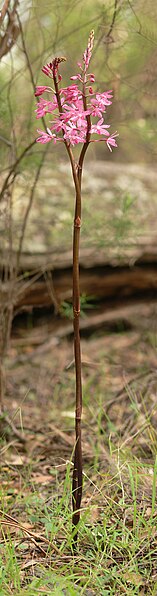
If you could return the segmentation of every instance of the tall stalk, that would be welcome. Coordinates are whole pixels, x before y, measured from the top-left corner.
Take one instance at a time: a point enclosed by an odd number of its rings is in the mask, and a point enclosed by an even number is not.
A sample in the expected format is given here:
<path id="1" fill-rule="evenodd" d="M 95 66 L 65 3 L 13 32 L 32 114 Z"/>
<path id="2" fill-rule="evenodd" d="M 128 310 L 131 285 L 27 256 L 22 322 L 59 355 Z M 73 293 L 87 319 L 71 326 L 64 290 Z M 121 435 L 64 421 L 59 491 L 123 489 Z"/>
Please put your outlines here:
<path id="1" fill-rule="evenodd" d="M 73 518 L 72 519 L 74 532 L 73 541 L 74 550 L 76 550 L 77 544 L 78 533 L 77 529 L 80 518 L 80 509 L 82 497 L 82 447 L 81 430 L 82 408 L 82 377 L 81 358 L 80 335 L 80 290 L 79 267 L 80 232 L 81 224 L 81 184 L 83 163 L 86 151 L 90 141 L 90 135 L 91 121 L 90 116 L 86 116 L 87 124 L 86 141 L 84 144 L 80 156 L 77 171 L 77 176 L 79 187 L 79 194 L 76 188 L 75 212 L 73 234 L 73 317 L 74 339 L 75 372 L 76 380 L 76 400 L 75 423 L 75 427 L 76 439 L 74 455 L 74 463 L 72 487 Z M 84 110 L 87 110 L 85 90 L 85 86 L 83 83 L 83 96 Z"/>
<path id="2" fill-rule="evenodd" d="M 71 80 L 78 80 L 81 85 L 81 91 L 78 84 L 73 84 L 68 87 L 59 89 L 59 84 L 62 78 L 58 71 L 61 62 L 65 61 L 65 57 L 57 57 L 51 62 L 43 67 L 42 70 L 45 75 L 53 79 L 54 89 L 47 86 L 37 86 L 35 96 L 38 97 L 46 92 L 49 93 L 53 92 L 52 101 L 40 99 L 36 110 L 38 119 L 48 112 L 54 114 L 53 118 L 47 131 L 38 131 L 40 135 L 37 140 L 40 143 L 63 141 L 65 145 L 70 161 L 75 191 L 75 208 L 73 234 L 73 317 L 76 388 L 75 430 L 76 436 L 74 454 L 74 461 L 72 485 L 72 504 L 73 510 L 72 519 L 73 541 L 73 549 L 76 553 L 78 534 L 78 525 L 80 518 L 80 511 L 82 495 L 82 452 L 81 429 L 82 405 L 82 386 L 81 363 L 80 330 L 80 291 L 79 268 L 80 231 L 81 223 L 81 187 L 83 164 L 86 152 L 91 141 L 91 134 L 101 135 L 100 140 L 105 141 L 110 151 L 117 146 L 115 139 L 118 133 L 109 134 L 108 130 L 109 126 L 103 122 L 103 114 L 106 110 L 106 106 L 111 104 L 112 92 L 95 93 L 91 85 L 95 80 L 94 74 L 87 73 L 92 53 L 94 40 L 94 31 L 90 32 L 87 47 L 83 55 L 83 62 L 78 64 L 81 73 L 71 77 Z M 82 142 L 82 147 L 79 158 L 77 165 L 73 154 L 72 146 Z M 97 123 L 93 124 L 91 118 L 93 117 L 99 119 Z M 58 109 L 58 116 L 54 113 Z"/>
<path id="3" fill-rule="evenodd" d="M 72 494 L 73 516 L 72 520 L 74 529 L 74 534 L 73 543 L 75 547 L 77 544 L 77 533 L 76 529 L 80 518 L 80 508 L 82 496 L 82 452 L 81 429 L 82 403 L 82 384 L 81 361 L 80 332 L 79 325 L 80 315 L 80 292 L 79 269 L 79 254 L 80 238 L 81 216 L 81 194 L 76 193 L 75 214 L 73 232 L 73 317 L 74 339 L 75 374 L 76 378 L 76 399 L 75 422 L 76 444 L 75 442 L 74 459 L 73 477 L 72 486 Z"/>
<path id="4" fill-rule="evenodd" d="M 80 326 L 79 322 L 80 316 L 80 291 L 79 268 L 80 229 L 81 225 L 81 178 L 80 173 L 78 176 L 79 167 L 76 167 L 74 157 L 70 146 L 65 140 L 64 142 L 68 153 L 71 165 L 76 195 L 75 202 L 75 210 L 73 232 L 73 317 L 74 339 L 75 376 L 76 378 L 76 393 L 75 426 L 75 437 L 76 439 L 74 451 L 74 462 L 72 485 L 72 503 L 73 509 L 72 524 L 74 531 L 73 546 L 75 551 L 77 544 L 78 533 L 76 529 L 80 518 L 80 508 L 82 496 L 82 452 L 81 429 L 82 403 L 82 384 L 81 361 L 80 332 Z M 58 85 L 58 80 L 54 70 L 53 76 L 55 90 L 60 116 L 63 113 Z"/>

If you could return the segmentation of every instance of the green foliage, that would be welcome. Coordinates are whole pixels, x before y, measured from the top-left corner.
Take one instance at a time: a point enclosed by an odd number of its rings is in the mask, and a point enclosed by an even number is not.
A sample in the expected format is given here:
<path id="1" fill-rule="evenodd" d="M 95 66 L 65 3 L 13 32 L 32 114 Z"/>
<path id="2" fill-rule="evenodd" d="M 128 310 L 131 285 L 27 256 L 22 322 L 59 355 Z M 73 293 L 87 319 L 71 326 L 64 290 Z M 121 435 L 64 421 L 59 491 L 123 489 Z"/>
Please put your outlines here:
<path id="1" fill-rule="evenodd" d="M 114 465 L 117 457 L 117 474 L 112 478 L 106 475 L 102 470 L 98 472 L 96 482 L 94 473 L 90 488 L 88 475 L 84 474 L 85 491 L 87 495 L 90 493 L 89 503 L 83 507 L 81 520 L 79 526 L 79 552 L 74 558 L 71 551 L 71 516 L 68 493 L 71 480 L 71 466 L 70 461 L 66 467 L 65 480 L 60 482 L 55 488 L 55 495 L 52 500 L 52 505 L 45 504 L 45 500 L 35 487 L 34 494 L 30 495 L 30 485 L 26 486 L 27 496 L 23 501 L 22 494 L 16 497 L 16 511 L 25 511 L 25 518 L 27 522 L 32 521 L 29 511 L 29 504 L 36 512 L 36 522 L 40 528 L 41 544 L 46 529 L 46 535 L 49 540 L 49 549 L 45 558 L 34 551 L 32 560 L 30 556 L 28 538 L 19 530 L 15 537 L 11 534 L 7 528 L 0 545 L 0 595 L 31 596 L 38 594 L 62 596 L 85 596 L 89 593 L 98 595 L 119 596 L 124 593 L 128 596 L 136 596 L 147 587 L 147 593 L 151 596 L 155 596 L 157 587 L 156 574 L 152 574 L 151 570 L 155 564 L 156 550 L 155 541 L 157 520 L 155 504 L 156 460 L 154 465 L 153 478 L 152 514 L 148 517 L 146 503 L 142 498 L 139 504 L 138 490 L 147 470 L 140 462 L 129 454 L 120 453 L 114 448 L 113 461 Z M 54 553 L 53 546 L 59 550 Z M 99 517 L 95 521 L 95 512 Z M 93 495 L 91 490 L 93 486 Z"/>
<path id="2" fill-rule="evenodd" d="M 134 234 L 136 228 L 132 210 L 132 207 L 135 207 L 135 197 L 134 197 L 128 193 L 126 193 L 120 197 L 120 201 L 118 207 L 118 215 L 115 214 L 112 221 L 112 226 L 114 235 L 114 239 L 115 243 L 122 243 L 126 240 L 128 233 L 132 231 Z"/>
<path id="3" fill-rule="evenodd" d="M 94 304 L 90 301 L 94 300 L 94 296 L 87 296 L 84 292 L 80 297 L 80 315 L 83 319 L 86 315 L 86 311 L 90 309 L 94 308 Z M 72 303 L 67 301 L 62 301 L 60 308 L 60 310 L 61 314 L 71 320 L 73 319 L 73 310 Z"/>

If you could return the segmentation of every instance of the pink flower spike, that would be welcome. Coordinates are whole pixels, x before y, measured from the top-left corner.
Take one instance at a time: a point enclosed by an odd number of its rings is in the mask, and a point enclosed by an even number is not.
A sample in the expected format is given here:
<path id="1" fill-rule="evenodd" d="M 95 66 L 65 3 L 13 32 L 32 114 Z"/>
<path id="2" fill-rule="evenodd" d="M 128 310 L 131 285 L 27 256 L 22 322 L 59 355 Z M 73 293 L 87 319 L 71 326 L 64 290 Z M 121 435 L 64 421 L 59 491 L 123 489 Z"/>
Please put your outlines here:
<path id="1" fill-rule="evenodd" d="M 62 57 L 57 57 L 53 59 L 52 62 L 49 63 L 43 66 L 43 68 L 41 69 L 44 74 L 49 77 L 52 78 L 57 76 L 59 66 L 62 62 L 66 61 L 66 58 Z"/>
<path id="2" fill-rule="evenodd" d="M 114 133 L 108 137 L 108 140 L 107 138 L 106 143 L 110 151 L 112 152 L 112 148 L 110 147 L 117 147 L 117 144 L 115 140 L 116 137 L 120 135 L 116 132 L 117 133 Z"/>
<path id="3" fill-rule="evenodd" d="M 52 140 L 56 143 L 58 141 L 66 141 L 73 146 L 79 143 L 87 143 L 87 137 L 89 142 L 106 141 L 110 151 L 112 151 L 112 147 L 117 147 L 116 139 L 118 133 L 111 134 L 108 130 L 110 126 L 105 124 L 103 116 L 107 108 L 112 102 L 112 91 L 110 90 L 101 93 L 93 91 L 93 84 L 95 81 L 95 77 L 93 73 L 88 73 L 88 68 L 92 53 L 94 41 L 94 31 L 91 31 L 88 41 L 87 47 L 83 55 L 83 62 L 78 62 L 78 66 L 81 72 L 71 76 L 72 83 L 66 87 L 59 88 L 59 83 L 62 77 L 59 73 L 60 64 L 66 60 L 64 57 L 56 57 L 49 63 L 43 66 L 42 70 L 46 75 L 54 80 L 54 89 L 45 85 L 37 86 L 35 92 L 36 97 L 39 97 L 36 109 L 36 119 L 41 118 L 49 113 L 53 115 L 49 121 L 46 132 L 39 130 L 40 135 L 37 139 L 37 142 L 46 143 Z M 48 91 L 52 92 L 51 101 L 39 96 Z M 94 141 L 92 141 L 91 135 L 94 135 Z M 98 141 L 95 136 L 99 137 Z"/>
<path id="4" fill-rule="evenodd" d="M 91 57 L 94 43 L 94 30 L 92 30 L 89 37 L 88 42 L 87 48 L 84 53 L 83 56 L 83 60 L 85 67 L 85 72 L 88 68 Z"/>

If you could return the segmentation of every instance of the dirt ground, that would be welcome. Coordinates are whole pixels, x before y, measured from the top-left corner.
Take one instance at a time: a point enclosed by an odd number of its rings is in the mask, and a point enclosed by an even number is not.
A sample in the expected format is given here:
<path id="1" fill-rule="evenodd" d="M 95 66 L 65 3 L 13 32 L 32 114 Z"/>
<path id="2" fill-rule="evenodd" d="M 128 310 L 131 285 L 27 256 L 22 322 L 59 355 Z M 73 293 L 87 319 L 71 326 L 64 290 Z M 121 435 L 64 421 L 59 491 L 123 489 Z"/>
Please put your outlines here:
<path id="1" fill-rule="evenodd" d="M 51 344 L 51 321 L 42 317 L 33 328 L 15 328 L 12 335 L 9 352 L 5 363 L 6 385 L 5 407 L 12 421 L 19 433 L 23 434 L 25 441 L 23 445 L 10 427 L 4 424 L 4 437 L 6 436 L 6 444 L 2 449 L 2 466 L 10 468 L 10 490 L 18 491 L 22 480 L 22 468 L 31 465 L 32 482 L 41 484 L 42 488 L 52 486 L 52 471 L 64 472 L 65 461 L 71 458 L 75 439 L 74 431 L 75 381 L 72 339 L 61 339 L 56 346 Z M 139 318 L 139 308 L 136 317 L 134 309 L 134 321 L 130 318 L 130 329 L 115 328 L 111 331 L 99 330 L 87 338 L 82 336 L 83 404 L 83 442 L 84 464 L 94 465 L 97 441 L 99 435 L 99 449 L 98 458 L 100 467 L 107 471 L 111 462 L 109 442 L 113 443 L 123 451 L 123 445 L 128 445 L 138 457 L 142 457 L 146 463 L 150 463 L 154 454 L 149 449 L 150 436 L 153 431 L 156 443 L 157 413 L 156 397 L 157 387 L 156 358 L 156 305 L 149 305 L 149 316 Z"/>
<path id="2" fill-rule="evenodd" d="M 71 560 L 68 546 L 60 555 L 60 548 L 67 543 L 67 522 L 60 510 L 59 529 L 50 547 L 50 536 L 56 503 L 62 502 L 63 494 L 69 511 L 69 497 L 71 490 L 71 480 L 67 475 L 68 465 L 70 478 L 72 474 L 72 458 L 75 441 L 74 424 L 75 394 L 75 381 L 72 338 L 62 338 L 55 344 L 51 329 L 51 318 L 43 316 L 31 325 L 27 324 L 14 325 L 9 351 L 5 364 L 6 386 L 5 407 L 7 411 L 6 418 L 1 421 L 1 485 L 2 547 L 9 535 L 14 546 L 22 580 L 24 586 L 33 581 L 34 573 L 40 577 L 40 564 L 58 571 L 69 564 Z M 137 550 L 137 563 L 144 574 L 148 564 L 148 533 L 144 528 L 152 513 L 152 496 L 153 474 L 157 443 L 157 387 L 156 354 L 157 341 L 156 328 L 156 303 L 141 306 L 141 317 L 137 306 L 125 329 L 120 321 L 106 330 L 102 328 L 87 336 L 82 336 L 83 412 L 82 422 L 84 486 L 83 490 L 82 511 L 88 510 L 87 530 L 91 526 L 96 533 L 101 528 L 104 506 L 109 508 L 108 535 L 111 527 L 118 528 L 120 523 L 132 531 L 134 502 L 131 487 L 136 480 L 137 469 L 139 474 L 136 497 L 139 518 L 143 515 L 139 535 L 140 546 Z M 139 573 L 127 577 L 128 560 L 124 544 L 124 554 L 115 549 L 112 554 L 117 566 L 124 565 L 126 581 L 139 582 Z M 150 585 L 156 575 L 156 532 L 154 528 L 151 539 L 152 557 L 148 572 Z M 86 538 L 80 536 L 81 554 L 77 561 L 80 577 L 82 572 L 82 557 L 91 546 L 87 531 Z M 142 595 L 147 593 L 147 581 L 140 575 Z M 128 467 L 132 462 L 136 477 L 128 479 Z M 109 553 L 106 565 L 113 567 L 113 560 Z M 88 557 L 84 561 L 84 572 L 90 568 Z M 88 595 L 99 594 L 98 589 L 83 592 Z M 122 500 L 125 493 L 125 504 Z"/>

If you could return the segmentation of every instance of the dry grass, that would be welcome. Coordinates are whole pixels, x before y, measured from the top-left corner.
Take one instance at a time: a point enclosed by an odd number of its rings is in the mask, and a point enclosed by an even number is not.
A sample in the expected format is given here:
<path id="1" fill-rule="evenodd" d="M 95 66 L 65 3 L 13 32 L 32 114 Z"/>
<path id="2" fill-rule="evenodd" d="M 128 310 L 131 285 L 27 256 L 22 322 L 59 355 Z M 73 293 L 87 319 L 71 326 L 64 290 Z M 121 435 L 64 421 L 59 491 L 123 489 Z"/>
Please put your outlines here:
<path id="1" fill-rule="evenodd" d="M 82 340 L 84 393 L 83 428 L 84 484 L 81 518 L 79 529 L 79 548 L 77 557 L 73 558 L 71 531 L 71 490 L 72 456 L 74 444 L 74 371 L 72 362 L 73 350 L 71 342 L 64 341 L 59 345 L 41 354 L 31 341 L 36 330 L 22 331 L 23 347 L 20 340 L 21 330 L 17 328 L 12 338 L 10 350 L 7 360 L 7 388 L 6 405 L 10 416 L 19 432 L 23 434 L 26 441 L 22 444 L 3 418 L 1 433 L 1 541 L 0 545 L 1 567 L 1 594 L 31 595 L 38 594 L 85 594 L 89 596 L 93 594 L 111 595 L 156 594 L 157 586 L 156 541 L 156 474 L 157 470 L 156 453 L 157 433 L 156 378 L 156 338 L 154 332 L 154 306 L 150 318 L 139 329 L 97 336 Z"/>

